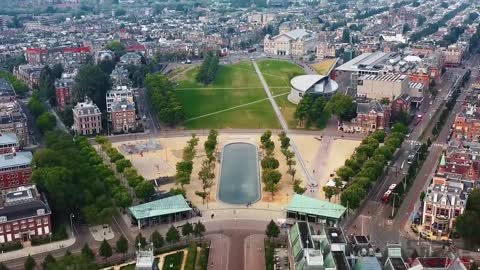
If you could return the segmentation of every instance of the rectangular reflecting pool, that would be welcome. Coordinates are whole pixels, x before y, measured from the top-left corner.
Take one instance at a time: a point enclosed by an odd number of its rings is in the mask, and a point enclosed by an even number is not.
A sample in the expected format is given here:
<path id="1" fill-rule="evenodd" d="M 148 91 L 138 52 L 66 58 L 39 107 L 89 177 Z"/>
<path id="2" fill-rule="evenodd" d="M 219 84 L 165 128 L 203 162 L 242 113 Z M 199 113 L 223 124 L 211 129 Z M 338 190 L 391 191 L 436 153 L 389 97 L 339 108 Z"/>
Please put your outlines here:
<path id="1" fill-rule="evenodd" d="M 232 143 L 224 146 L 222 154 L 221 163 L 220 182 L 218 190 L 218 196 L 220 201 L 231 204 L 242 204 L 253 203 L 260 199 L 259 165 L 257 148 L 255 145 L 247 143 Z"/>

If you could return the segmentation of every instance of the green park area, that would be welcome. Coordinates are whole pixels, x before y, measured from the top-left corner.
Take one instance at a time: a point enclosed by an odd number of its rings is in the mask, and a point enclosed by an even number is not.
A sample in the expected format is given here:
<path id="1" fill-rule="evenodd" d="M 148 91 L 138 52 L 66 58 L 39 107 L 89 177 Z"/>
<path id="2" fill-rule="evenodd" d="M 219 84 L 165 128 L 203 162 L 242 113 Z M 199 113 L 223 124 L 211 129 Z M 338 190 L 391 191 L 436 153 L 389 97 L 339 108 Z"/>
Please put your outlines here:
<path id="1" fill-rule="evenodd" d="M 175 90 L 175 94 L 182 104 L 186 115 L 184 123 L 185 127 L 189 129 L 216 128 L 278 128 L 279 124 L 277 120 L 274 112 L 255 71 L 254 68 L 250 62 L 243 62 L 233 65 L 221 65 L 212 83 L 205 85 L 197 81 L 196 79 L 199 68 L 189 70 L 180 76 L 177 80 L 178 84 Z"/>
<path id="2" fill-rule="evenodd" d="M 182 269 L 182 265 L 184 253 L 183 251 L 181 251 L 165 256 L 164 264 L 163 265 L 162 270 L 178 270 Z"/>
<path id="3" fill-rule="evenodd" d="M 293 77 L 304 74 L 304 70 L 299 66 L 293 63 L 285 61 L 269 60 L 264 60 L 257 63 L 272 93 L 275 97 L 276 102 L 280 109 L 287 123 L 290 128 L 297 128 L 297 122 L 294 116 L 296 105 L 287 100 L 288 93 L 290 92 L 290 81 Z"/>

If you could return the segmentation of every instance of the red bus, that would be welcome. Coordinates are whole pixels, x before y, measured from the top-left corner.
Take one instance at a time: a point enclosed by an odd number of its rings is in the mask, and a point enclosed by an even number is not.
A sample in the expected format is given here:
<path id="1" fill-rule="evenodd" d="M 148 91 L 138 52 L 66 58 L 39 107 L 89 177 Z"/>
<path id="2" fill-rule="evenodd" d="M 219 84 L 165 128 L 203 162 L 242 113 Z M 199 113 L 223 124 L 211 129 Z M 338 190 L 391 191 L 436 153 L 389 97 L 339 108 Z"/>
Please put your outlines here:
<path id="1" fill-rule="evenodd" d="M 389 202 L 390 198 L 391 197 L 393 193 L 392 194 L 392 190 L 387 190 L 383 196 L 382 199 L 382 203 L 386 203 L 385 204 Z"/>

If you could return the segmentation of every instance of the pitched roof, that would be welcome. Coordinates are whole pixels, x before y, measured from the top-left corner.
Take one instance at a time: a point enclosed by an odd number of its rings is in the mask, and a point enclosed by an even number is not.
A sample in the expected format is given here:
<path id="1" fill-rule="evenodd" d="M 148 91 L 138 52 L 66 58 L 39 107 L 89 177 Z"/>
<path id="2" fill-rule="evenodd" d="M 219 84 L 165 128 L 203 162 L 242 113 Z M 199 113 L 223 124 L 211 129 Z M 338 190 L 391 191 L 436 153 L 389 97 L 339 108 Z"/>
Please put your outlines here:
<path id="1" fill-rule="evenodd" d="M 136 219 L 142 219 L 146 218 L 159 216 L 183 212 L 193 210 L 188 204 L 185 199 L 182 195 L 177 195 L 173 196 L 134 206 L 130 207 L 129 210 Z"/>
<path id="2" fill-rule="evenodd" d="M 301 212 L 314 215 L 338 219 L 346 212 L 346 208 L 340 205 L 332 203 L 311 198 L 303 195 L 295 194 L 291 201 L 287 207 L 287 211 L 292 211 Z"/>

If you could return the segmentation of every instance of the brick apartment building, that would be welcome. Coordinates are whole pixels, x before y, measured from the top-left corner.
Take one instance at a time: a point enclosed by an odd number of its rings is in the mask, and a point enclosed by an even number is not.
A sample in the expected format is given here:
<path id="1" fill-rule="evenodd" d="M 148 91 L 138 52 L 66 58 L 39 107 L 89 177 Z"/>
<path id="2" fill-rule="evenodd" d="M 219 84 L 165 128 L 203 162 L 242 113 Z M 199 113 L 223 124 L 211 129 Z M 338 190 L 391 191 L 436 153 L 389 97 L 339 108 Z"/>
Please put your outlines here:
<path id="1" fill-rule="evenodd" d="M 124 101 L 114 103 L 111 108 L 112 128 L 113 133 L 119 133 L 123 132 L 125 133 L 135 131 L 137 126 L 136 123 L 136 118 L 135 103 L 126 100 L 122 100 Z"/>
<path id="2" fill-rule="evenodd" d="M 25 60 L 31 65 L 39 65 L 44 64 L 47 60 L 48 55 L 48 51 L 47 49 L 39 48 L 27 48 L 25 52 Z"/>
<path id="3" fill-rule="evenodd" d="M 34 237 L 43 237 L 51 235 L 52 231 L 51 218 L 51 210 L 45 198 L 39 193 L 34 185 L 30 186 L 20 187 L 14 189 L 6 190 L 0 194 L 0 244 L 12 242 L 21 242 L 30 241 Z"/>
<path id="4" fill-rule="evenodd" d="M 480 142 L 480 112 L 479 108 L 476 103 L 470 103 L 469 101 L 465 101 L 463 105 L 462 110 L 456 115 L 453 126 L 453 136 L 452 136 L 455 140 L 459 140 L 473 142 Z"/>
<path id="5" fill-rule="evenodd" d="M 33 157 L 31 152 L 25 151 L 19 152 L 13 151 L 12 153 L 8 153 L 0 155 L 0 190 L 15 188 L 29 184 L 31 180 L 31 176 L 32 170 L 31 165 Z"/>
<path id="6" fill-rule="evenodd" d="M 371 132 L 377 130 L 387 129 L 390 117 L 390 113 L 386 106 L 375 100 L 373 100 L 367 103 L 357 103 L 357 116 L 353 122 L 355 131 L 360 132 Z"/>
<path id="7" fill-rule="evenodd" d="M 58 110 L 63 111 L 68 104 L 70 104 L 71 92 L 71 88 L 73 85 L 74 80 L 71 78 L 62 78 L 55 81 L 55 91 L 56 99 Z"/>
<path id="8" fill-rule="evenodd" d="M 101 112 L 97 106 L 90 100 L 88 99 L 84 102 L 78 103 L 73 109 L 73 113 L 74 123 L 73 128 L 77 134 L 82 135 L 92 135 L 99 134 L 102 129 L 101 116 Z"/>

